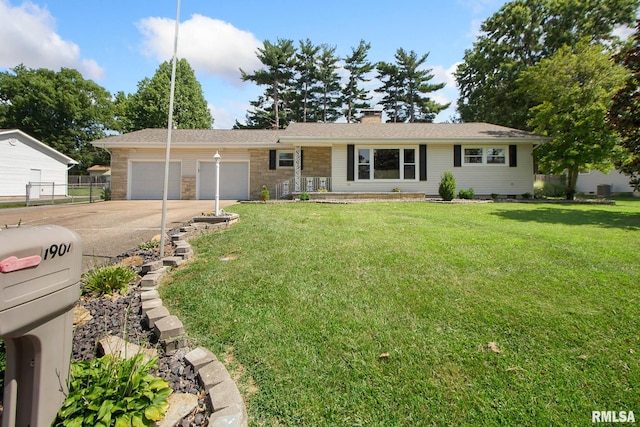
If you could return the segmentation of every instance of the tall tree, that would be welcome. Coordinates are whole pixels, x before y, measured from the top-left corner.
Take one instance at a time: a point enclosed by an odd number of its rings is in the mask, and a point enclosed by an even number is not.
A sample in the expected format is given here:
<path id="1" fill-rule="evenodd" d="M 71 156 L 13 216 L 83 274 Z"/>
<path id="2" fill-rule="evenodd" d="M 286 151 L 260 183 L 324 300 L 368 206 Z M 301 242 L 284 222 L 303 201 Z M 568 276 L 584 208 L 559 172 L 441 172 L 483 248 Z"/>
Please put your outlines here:
<path id="1" fill-rule="evenodd" d="M 529 123 L 537 133 L 549 136 L 549 140 L 537 147 L 534 153 L 541 168 L 548 173 L 559 174 L 566 172 L 567 176 L 566 198 L 574 199 L 578 176 L 581 169 L 598 169 L 606 172 L 611 166 L 611 153 L 615 148 L 617 140 L 616 136 L 606 122 L 607 111 L 611 105 L 613 94 L 622 87 L 627 74 L 625 69 L 612 60 L 609 52 L 601 45 L 590 45 L 582 41 L 574 48 L 567 46 L 561 48 L 552 56 L 543 60 L 523 73 L 518 82 L 523 92 L 531 93 L 536 104 L 531 110 L 532 117 Z"/>
<path id="2" fill-rule="evenodd" d="M 368 91 L 362 87 L 362 84 L 368 82 L 367 74 L 373 70 L 374 66 L 367 58 L 368 52 L 371 45 L 363 40 L 361 40 L 357 48 L 352 48 L 352 54 L 344 59 L 344 68 L 348 73 L 347 82 L 342 91 L 343 103 L 345 107 L 344 114 L 348 123 L 356 121 L 355 112 L 357 109 L 369 107 L 369 102 L 371 98 Z"/>
<path id="3" fill-rule="evenodd" d="M 317 65 L 318 57 L 321 47 L 315 45 L 308 39 L 299 42 L 299 48 L 296 53 L 296 58 L 295 69 L 297 74 L 294 80 L 295 89 L 296 91 L 292 114 L 292 119 L 297 121 L 304 122 L 316 120 L 317 104 L 317 95 L 320 89 L 318 82 L 319 78 Z"/>
<path id="4" fill-rule="evenodd" d="M 63 68 L 58 72 L 43 68 L 31 69 L 20 65 L 7 72 L 0 72 L 0 128 L 17 128 L 66 155 L 80 162 L 78 169 L 81 173 L 94 164 L 109 164 L 109 153 L 92 146 L 89 142 L 105 136 L 105 131 L 114 128 L 113 113 L 113 106 L 110 93 L 95 82 L 84 79 L 78 70 Z"/>
<path id="5" fill-rule="evenodd" d="M 429 83 L 434 77 L 430 69 L 424 69 L 423 66 L 429 55 L 425 54 L 420 57 L 413 51 L 408 53 L 400 47 L 395 54 L 396 64 L 379 63 L 377 67 L 378 75 L 383 82 L 382 88 L 376 91 L 386 90 L 390 91 L 382 101 L 390 121 L 410 122 L 432 122 L 437 114 L 444 109 L 448 108 L 449 104 L 438 104 L 427 95 L 444 87 L 445 83 L 435 84 Z"/>
<path id="6" fill-rule="evenodd" d="M 638 19 L 631 46 L 624 54 L 622 63 L 630 72 L 624 87 L 614 96 L 612 105 L 610 109 L 608 118 L 611 124 L 621 137 L 620 144 L 622 153 L 615 161 L 616 167 L 630 178 L 630 183 L 636 191 L 640 191 L 640 21 Z"/>
<path id="7" fill-rule="evenodd" d="M 320 54 L 317 61 L 318 71 L 318 80 L 320 85 L 321 91 L 319 95 L 319 107 L 321 110 L 321 116 L 320 120 L 324 123 L 333 122 L 341 116 L 340 108 L 341 104 L 340 93 L 340 78 L 337 72 L 339 59 L 335 54 L 336 50 L 335 46 L 322 45 Z"/>
<path id="8" fill-rule="evenodd" d="M 288 104 L 292 96 L 292 82 L 295 72 L 295 59 L 296 49 L 291 39 L 278 39 L 275 44 L 265 40 L 262 48 L 258 48 L 258 58 L 265 67 L 250 74 L 240 69 L 243 81 L 252 81 L 259 86 L 267 86 L 260 106 L 252 104 L 257 110 L 247 115 L 247 122 L 261 123 L 265 117 L 270 117 L 268 128 L 278 129 L 286 127 L 289 121 L 287 114 Z"/>
<path id="9" fill-rule="evenodd" d="M 640 4 L 639 0 L 514 0 L 506 4 L 495 14 L 483 22 L 480 35 L 473 47 L 465 52 L 464 60 L 455 73 L 460 92 L 458 110 L 463 121 L 483 121 L 528 130 L 529 109 L 535 104 L 530 95 L 518 89 L 518 81 L 521 72 L 538 63 L 541 59 L 550 57 L 564 45 L 572 46 L 585 37 L 593 43 L 609 44 L 618 40 L 613 31 L 617 25 L 633 25 L 636 11 Z"/>
<path id="10" fill-rule="evenodd" d="M 121 120 L 122 130 L 126 132 L 148 128 L 163 128 L 167 126 L 170 96 L 170 86 L 172 66 L 171 61 L 166 61 L 161 64 L 152 78 L 146 78 L 139 82 L 137 92 L 124 99 L 120 94 L 117 103 L 123 103 L 126 118 Z M 200 84 L 196 78 L 193 70 L 186 59 L 178 59 L 176 66 L 176 70 L 173 119 L 175 127 L 183 129 L 207 129 L 212 127 L 213 121 Z"/>

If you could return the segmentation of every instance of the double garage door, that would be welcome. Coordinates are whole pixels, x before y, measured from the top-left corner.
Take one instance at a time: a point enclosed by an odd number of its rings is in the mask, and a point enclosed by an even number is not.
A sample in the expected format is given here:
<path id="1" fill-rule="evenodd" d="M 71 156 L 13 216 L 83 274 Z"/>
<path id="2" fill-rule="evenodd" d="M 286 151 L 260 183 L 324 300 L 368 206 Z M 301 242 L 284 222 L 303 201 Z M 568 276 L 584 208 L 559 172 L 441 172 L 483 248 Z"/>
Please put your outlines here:
<path id="1" fill-rule="evenodd" d="M 131 162 L 131 188 L 130 199 L 137 200 L 158 200 L 163 198 L 164 170 L 164 162 Z M 220 166 L 220 200 L 249 200 L 249 166 L 248 162 L 226 163 L 222 162 Z M 198 189 L 196 197 L 201 200 L 211 200 L 215 198 L 215 162 L 199 162 L 197 182 Z M 170 162 L 169 176 L 168 199 L 175 200 L 181 199 L 181 162 Z"/>

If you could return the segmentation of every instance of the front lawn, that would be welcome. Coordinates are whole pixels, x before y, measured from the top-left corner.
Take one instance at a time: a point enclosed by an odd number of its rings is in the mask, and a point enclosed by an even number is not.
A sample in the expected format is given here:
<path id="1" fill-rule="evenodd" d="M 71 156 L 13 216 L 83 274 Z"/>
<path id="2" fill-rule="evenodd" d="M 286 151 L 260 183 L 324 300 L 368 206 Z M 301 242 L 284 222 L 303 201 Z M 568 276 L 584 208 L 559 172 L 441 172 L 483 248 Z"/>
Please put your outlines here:
<path id="1" fill-rule="evenodd" d="M 237 376 L 248 407 L 250 425 L 379 426 L 452 425 L 590 425 L 593 411 L 632 411 L 640 418 L 640 201 L 624 201 L 612 206 L 499 203 L 478 204 L 380 203 L 340 205 L 306 203 L 284 204 L 241 204 L 230 209 L 242 218 L 234 228 L 191 241 L 198 258 L 176 271 L 160 291 L 167 307 L 183 321 L 190 336 L 225 360 Z"/>

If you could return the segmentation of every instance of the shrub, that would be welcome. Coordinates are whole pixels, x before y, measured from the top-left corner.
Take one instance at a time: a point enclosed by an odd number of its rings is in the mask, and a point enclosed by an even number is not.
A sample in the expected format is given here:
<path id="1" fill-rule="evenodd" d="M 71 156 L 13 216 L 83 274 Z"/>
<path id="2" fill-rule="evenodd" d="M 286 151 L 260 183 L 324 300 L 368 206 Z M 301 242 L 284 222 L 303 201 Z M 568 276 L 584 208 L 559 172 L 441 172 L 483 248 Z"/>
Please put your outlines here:
<path id="1" fill-rule="evenodd" d="M 263 185 L 261 191 L 260 195 L 263 202 L 265 202 L 270 199 L 270 194 L 268 189 L 266 185 Z"/>
<path id="2" fill-rule="evenodd" d="M 565 184 L 561 182 L 551 181 L 536 181 L 534 184 L 534 195 L 536 198 L 557 197 L 564 197 L 566 192 L 566 188 Z"/>
<path id="3" fill-rule="evenodd" d="M 310 200 L 310 195 L 308 193 L 304 192 L 303 191 L 300 195 L 300 200 L 302 201 L 306 201 Z"/>
<path id="4" fill-rule="evenodd" d="M 82 278 L 84 283 L 82 290 L 83 294 L 96 295 L 101 295 L 106 294 L 111 295 L 115 292 L 119 292 L 126 295 L 128 284 L 136 278 L 136 273 L 129 267 L 116 264 L 95 269 L 83 274 Z"/>
<path id="5" fill-rule="evenodd" d="M 490 198 L 491 196 L 491 199 L 495 201 L 496 200 L 499 198 L 499 194 L 497 193 L 491 193 Z"/>
<path id="6" fill-rule="evenodd" d="M 521 195 L 523 199 L 527 200 L 532 198 L 533 197 L 531 193 L 527 192 Z"/>
<path id="7" fill-rule="evenodd" d="M 455 178 L 451 171 L 447 170 L 442 174 L 438 192 L 441 198 L 446 201 L 450 201 L 455 198 L 456 190 L 456 185 Z"/>
<path id="8" fill-rule="evenodd" d="M 469 189 L 463 189 L 459 190 L 458 194 L 458 198 L 463 199 L 469 199 L 469 200 L 473 199 L 475 194 L 473 189 L 471 188 Z"/>
<path id="9" fill-rule="evenodd" d="M 109 355 L 91 360 L 72 363 L 68 387 L 68 394 L 52 425 L 56 427 L 69 426 L 152 426 L 154 421 L 162 420 L 169 406 L 167 400 L 172 391 L 167 382 L 150 374 L 151 369 L 156 368 L 156 359 L 144 363 L 142 353 L 130 359 L 122 360 Z"/>
<path id="10" fill-rule="evenodd" d="M 104 187 L 102 190 L 101 195 L 101 199 L 105 201 L 107 201 L 111 200 L 111 189 L 108 187 Z"/>
<path id="11" fill-rule="evenodd" d="M 399 193 L 403 191 L 399 188 L 395 188 L 391 191 L 397 193 Z"/>

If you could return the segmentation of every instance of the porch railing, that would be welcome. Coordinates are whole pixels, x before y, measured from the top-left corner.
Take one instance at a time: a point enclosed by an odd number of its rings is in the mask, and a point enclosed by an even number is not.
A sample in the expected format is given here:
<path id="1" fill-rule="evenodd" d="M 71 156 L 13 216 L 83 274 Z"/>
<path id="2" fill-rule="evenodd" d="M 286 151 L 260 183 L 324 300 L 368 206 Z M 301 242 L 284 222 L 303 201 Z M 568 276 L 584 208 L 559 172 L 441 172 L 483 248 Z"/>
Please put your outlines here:
<path id="1" fill-rule="evenodd" d="M 324 191 L 331 192 L 331 177 L 302 177 L 300 184 L 300 192 L 306 192 L 308 193 L 313 192 Z M 276 185 L 276 199 L 286 198 L 295 192 L 295 187 L 294 178 L 291 178 Z"/>

